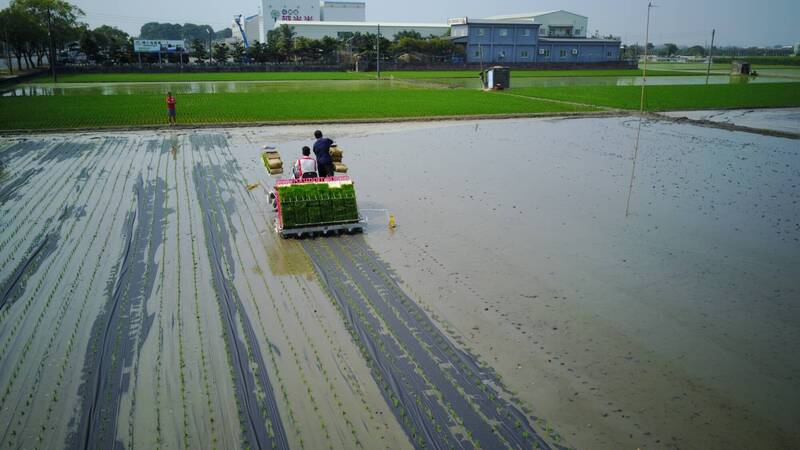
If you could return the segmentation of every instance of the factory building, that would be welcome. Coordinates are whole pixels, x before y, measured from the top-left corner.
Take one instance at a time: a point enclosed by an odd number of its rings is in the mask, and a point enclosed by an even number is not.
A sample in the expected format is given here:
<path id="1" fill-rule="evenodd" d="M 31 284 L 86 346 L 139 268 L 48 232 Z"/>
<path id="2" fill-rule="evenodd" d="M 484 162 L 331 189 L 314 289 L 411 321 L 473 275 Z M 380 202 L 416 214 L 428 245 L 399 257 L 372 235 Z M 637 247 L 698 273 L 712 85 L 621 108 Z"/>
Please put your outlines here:
<path id="1" fill-rule="evenodd" d="M 363 34 L 369 33 L 377 35 L 380 30 L 380 36 L 393 41 L 395 35 L 402 31 L 415 31 L 424 37 L 433 36 L 444 36 L 449 30 L 449 25 L 442 23 L 405 23 L 383 22 L 331 22 L 327 21 L 311 22 L 279 22 L 274 26 L 278 27 L 284 23 L 292 27 L 297 36 L 313 39 L 320 39 L 327 36 L 337 39 L 344 39 L 357 32 Z"/>
<path id="2" fill-rule="evenodd" d="M 588 29 L 588 17 L 562 10 L 544 12 L 494 16 L 486 18 L 489 20 L 508 21 L 525 21 L 534 23 L 539 25 L 539 36 L 545 37 L 562 38 L 586 38 Z"/>
<path id="3" fill-rule="evenodd" d="M 345 39 L 355 33 L 380 34 L 391 41 L 400 31 L 413 31 L 425 36 L 445 36 L 449 32 L 454 43 L 464 46 L 467 63 L 529 64 L 534 63 L 593 63 L 619 60 L 621 43 L 619 38 L 603 39 L 588 36 L 588 17 L 563 10 L 495 16 L 484 19 L 459 18 L 450 20 L 446 23 L 418 23 L 366 22 L 366 5 L 363 1 L 295 0 L 290 4 L 283 0 L 261 0 L 261 13 L 244 19 L 243 24 L 248 40 L 266 42 L 269 31 L 284 25 L 292 26 L 296 36 L 314 39 L 329 37 L 336 39 Z M 241 38 L 241 32 L 234 26 L 234 37 Z"/>
<path id="4" fill-rule="evenodd" d="M 480 19 L 458 18 L 449 20 L 451 28 L 451 38 L 453 42 L 465 46 L 467 63 L 482 63 L 515 64 L 548 62 L 559 63 L 588 63 L 620 60 L 620 39 L 603 39 L 576 37 L 543 37 L 540 24 L 527 20 L 513 20 L 509 18 L 495 19 Z"/>
<path id="5" fill-rule="evenodd" d="M 345 1 L 325 1 L 322 3 L 321 16 L 321 21 L 326 22 L 366 22 L 366 10 L 365 3 L 361 2 Z"/>
<path id="6" fill-rule="evenodd" d="M 258 15 L 259 26 L 257 35 L 260 42 L 266 42 L 269 31 L 274 29 L 279 22 L 294 25 L 309 22 L 338 21 L 345 22 L 364 22 L 366 18 L 366 6 L 364 2 L 350 1 L 293 0 L 289 3 L 285 0 L 261 0 L 260 11 Z M 250 40 L 256 39 L 246 31 Z"/>

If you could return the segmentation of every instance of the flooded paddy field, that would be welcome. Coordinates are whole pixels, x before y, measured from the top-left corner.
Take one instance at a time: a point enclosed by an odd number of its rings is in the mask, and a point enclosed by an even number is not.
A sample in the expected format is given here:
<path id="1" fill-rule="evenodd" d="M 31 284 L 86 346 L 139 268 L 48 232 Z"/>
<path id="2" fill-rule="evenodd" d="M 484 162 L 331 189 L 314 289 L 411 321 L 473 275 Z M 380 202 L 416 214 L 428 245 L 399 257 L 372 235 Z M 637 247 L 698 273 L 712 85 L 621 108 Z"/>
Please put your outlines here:
<path id="1" fill-rule="evenodd" d="M 276 146 L 287 163 L 307 144 L 313 127 L 275 127 L 140 133 L 93 133 L 8 137 L 0 139 L 0 412 L 2 447 L 250 448 L 549 448 L 740 448 L 797 446 L 798 390 L 800 235 L 800 152 L 797 141 L 672 123 L 645 123 L 629 218 L 624 216 L 636 119 L 625 118 L 495 121 L 333 126 L 324 129 L 344 150 L 368 224 L 365 235 L 295 241 L 275 238 L 266 189 L 272 182 L 257 158 L 262 145 Z M 398 228 L 387 229 L 388 213 L 396 216 Z"/>
<path id="2" fill-rule="evenodd" d="M 661 113 L 673 117 L 686 117 L 693 120 L 703 120 L 761 129 L 787 132 L 800 134 L 800 108 L 775 108 L 773 109 L 737 110 L 707 111 L 678 111 Z"/>
<path id="3" fill-rule="evenodd" d="M 476 75 L 474 78 L 451 78 L 411 79 L 393 78 L 383 79 L 379 84 L 374 80 L 324 80 L 280 81 L 218 81 L 196 82 L 116 82 L 56 83 L 42 82 L 24 83 L 2 92 L 1 96 L 75 96 L 98 95 L 138 95 L 163 94 L 170 91 L 176 94 L 241 93 L 295 92 L 300 93 L 313 89 L 325 89 L 349 91 L 354 90 L 376 90 L 396 87 L 421 86 L 436 88 L 459 88 L 480 89 L 481 83 Z M 641 85 L 643 78 L 631 76 L 594 76 L 516 77 L 512 76 L 512 87 L 532 87 L 593 86 L 626 86 Z M 732 77 L 728 75 L 712 75 L 707 82 L 712 84 L 781 83 L 798 81 L 798 77 L 782 76 L 779 72 L 771 76 L 754 78 Z M 706 76 L 659 76 L 655 70 L 647 79 L 648 85 L 695 85 L 706 84 Z"/>

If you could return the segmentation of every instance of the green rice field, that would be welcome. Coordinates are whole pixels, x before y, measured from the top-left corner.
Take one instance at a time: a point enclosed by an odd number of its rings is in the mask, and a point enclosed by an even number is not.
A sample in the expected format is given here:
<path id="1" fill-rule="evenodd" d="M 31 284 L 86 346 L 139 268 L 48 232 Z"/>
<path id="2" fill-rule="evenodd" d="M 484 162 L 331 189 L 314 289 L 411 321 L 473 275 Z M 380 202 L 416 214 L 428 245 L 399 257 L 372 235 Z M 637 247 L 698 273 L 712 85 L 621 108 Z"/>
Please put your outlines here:
<path id="1" fill-rule="evenodd" d="M 647 86 L 645 98 L 645 109 L 652 111 L 706 109 L 756 108 L 779 107 L 793 107 L 800 106 L 800 83 L 773 83 L 771 84 L 686 85 L 658 86 Z M 635 86 L 571 86 L 544 89 L 526 88 L 512 90 L 514 94 L 546 99 L 584 103 L 605 107 L 633 110 L 640 109 L 641 87 Z"/>
<path id="2" fill-rule="evenodd" d="M 374 74 L 336 72 L 290 73 L 132 74 L 91 74 L 62 76 L 60 84 L 32 83 L 19 85 L 0 97 L 0 130 L 45 130 L 158 126 L 166 123 L 165 92 L 171 89 L 178 97 L 177 119 L 180 125 L 218 125 L 329 121 L 404 119 L 433 117 L 494 116 L 591 112 L 610 108 L 638 110 L 641 90 L 636 84 L 638 71 L 513 71 L 511 91 L 489 94 L 478 89 L 476 73 L 470 72 L 388 72 L 383 74 L 391 80 L 369 80 Z M 709 109 L 788 107 L 800 106 L 800 85 L 790 77 L 757 79 L 749 83 L 735 83 L 727 77 L 720 84 L 698 85 L 697 77 L 661 77 L 666 71 L 648 78 L 645 108 L 653 111 Z M 215 83 L 196 80 L 219 79 Z"/>
<path id="3" fill-rule="evenodd" d="M 403 88 L 389 88 L 357 91 L 325 90 L 321 89 L 305 92 L 282 91 L 254 94 L 231 93 L 225 94 L 193 94 L 178 97 L 177 114 L 178 123 L 191 125 L 334 120 L 406 118 L 447 116 L 547 113 L 589 111 L 595 109 L 518 97 L 510 97 L 474 90 Z M 17 129 L 28 130 L 43 129 L 121 127 L 155 125 L 166 123 L 166 109 L 163 95 L 99 96 L 45 96 L 0 98 L 0 129 Z"/>

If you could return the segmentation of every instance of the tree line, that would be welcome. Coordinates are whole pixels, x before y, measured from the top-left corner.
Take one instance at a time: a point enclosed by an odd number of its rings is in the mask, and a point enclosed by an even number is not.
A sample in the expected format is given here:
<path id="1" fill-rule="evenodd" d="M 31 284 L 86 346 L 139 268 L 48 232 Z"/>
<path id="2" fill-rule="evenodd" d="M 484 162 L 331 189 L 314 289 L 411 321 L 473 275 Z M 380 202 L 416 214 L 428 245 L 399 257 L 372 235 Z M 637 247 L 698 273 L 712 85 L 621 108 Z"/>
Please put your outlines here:
<path id="1" fill-rule="evenodd" d="M 792 54 L 793 50 L 789 48 L 740 47 L 732 46 L 718 46 L 714 45 L 713 52 L 713 56 L 740 57 L 788 56 Z M 709 52 L 708 47 L 699 45 L 687 46 L 679 46 L 673 43 L 668 43 L 658 46 L 648 42 L 648 55 L 667 57 L 673 57 L 677 56 L 688 57 L 703 58 L 707 56 Z M 624 59 L 635 59 L 644 54 L 644 46 L 638 45 L 626 45 L 622 55 Z"/>
<path id="2" fill-rule="evenodd" d="M 198 62 L 213 61 L 217 63 L 234 62 L 252 62 L 256 63 L 281 62 L 332 64 L 347 62 L 352 59 L 366 61 L 375 61 L 380 47 L 380 57 L 384 60 L 394 60 L 405 57 L 415 61 L 436 62 L 448 61 L 454 56 L 463 55 L 463 48 L 455 45 L 446 36 L 432 36 L 424 37 L 417 31 L 403 31 L 398 33 L 390 40 L 384 36 L 371 33 L 345 33 L 337 39 L 327 36 L 320 39 L 312 39 L 297 35 L 291 26 L 284 24 L 268 33 L 267 43 L 252 41 L 247 49 L 240 41 L 229 45 L 222 43 L 215 43 L 209 50 L 201 39 L 194 39 L 190 44 L 192 57 Z"/>

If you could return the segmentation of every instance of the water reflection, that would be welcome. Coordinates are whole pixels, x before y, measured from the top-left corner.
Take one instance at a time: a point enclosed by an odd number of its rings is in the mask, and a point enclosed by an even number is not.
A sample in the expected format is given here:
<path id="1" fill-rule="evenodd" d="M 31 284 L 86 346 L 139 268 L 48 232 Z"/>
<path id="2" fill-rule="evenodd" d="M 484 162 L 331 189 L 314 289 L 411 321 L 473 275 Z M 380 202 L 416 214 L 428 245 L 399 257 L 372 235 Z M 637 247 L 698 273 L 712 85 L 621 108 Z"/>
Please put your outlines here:
<path id="1" fill-rule="evenodd" d="M 540 77 L 533 78 L 514 77 L 512 72 L 512 88 L 539 87 L 598 86 L 641 86 L 643 77 Z M 708 79 L 709 84 L 773 83 L 780 82 L 791 82 L 798 81 L 789 78 L 763 77 L 752 78 L 733 76 L 712 76 Z M 706 76 L 648 76 L 647 85 L 700 85 L 706 83 Z M 476 79 L 464 78 L 447 78 L 432 80 L 419 80 L 427 84 L 439 84 L 449 87 L 458 87 L 479 89 L 481 85 L 480 80 Z"/>
<path id="2" fill-rule="evenodd" d="M 2 93 L 1 96 L 43 96 L 66 95 L 161 95 L 171 91 L 176 94 L 221 93 L 237 93 L 282 92 L 298 92 L 315 89 L 338 90 L 373 90 L 382 87 L 399 85 L 408 86 L 402 81 L 387 80 L 377 84 L 374 80 L 340 80 L 334 81 L 327 80 L 323 81 L 250 81 L 198 82 L 142 82 L 120 83 L 67 83 L 55 84 L 49 83 L 23 84 Z"/>

